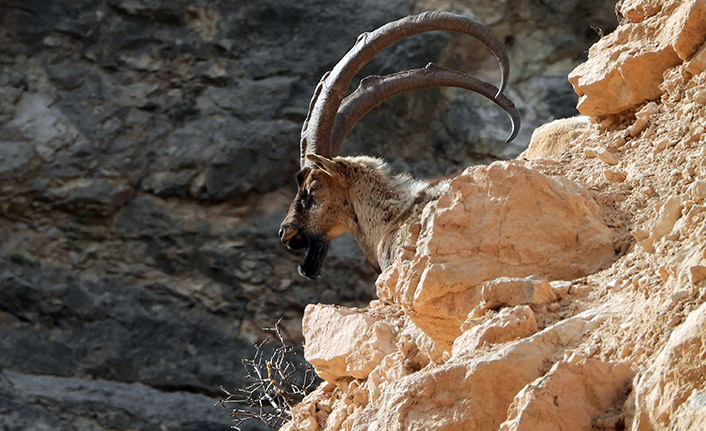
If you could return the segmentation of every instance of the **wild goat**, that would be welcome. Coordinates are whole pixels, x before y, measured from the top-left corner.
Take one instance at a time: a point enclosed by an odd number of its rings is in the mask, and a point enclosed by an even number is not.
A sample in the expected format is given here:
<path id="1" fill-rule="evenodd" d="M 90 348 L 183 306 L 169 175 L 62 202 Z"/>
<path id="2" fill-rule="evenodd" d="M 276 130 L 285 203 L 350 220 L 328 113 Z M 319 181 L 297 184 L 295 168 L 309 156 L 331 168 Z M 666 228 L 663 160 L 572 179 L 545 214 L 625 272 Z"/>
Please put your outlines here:
<path id="1" fill-rule="evenodd" d="M 511 118 L 513 128 L 507 143 L 518 134 L 520 117 L 512 102 L 503 93 L 509 74 L 509 60 L 503 45 L 486 27 L 466 17 L 444 12 L 427 12 L 386 24 L 371 33 L 361 33 L 353 47 L 321 80 L 315 90 L 301 134 L 300 149 L 300 170 L 296 176 L 298 191 L 279 230 L 279 236 L 283 245 L 293 250 L 306 248 L 305 258 L 299 267 L 299 273 L 306 278 L 317 277 L 327 253 L 329 241 L 347 231 L 356 239 L 369 263 L 380 272 L 395 260 L 406 226 L 419 219 L 424 205 L 440 196 L 445 179 L 417 180 L 406 174 L 392 175 L 383 160 L 366 156 L 350 157 L 336 157 L 348 132 L 365 114 L 384 101 L 396 95 L 417 89 L 433 87 L 459 87 L 479 93 L 503 108 Z M 352 78 L 381 50 L 400 40 L 417 34 L 437 30 L 447 30 L 465 33 L 478 39 L 490 49 L 499 61 L 502 75 L 499 89 L 464 73 L 429 63 L 425 68 L 409 70 L 384 76 L 370 76 L 363 79 L 356 90 L 344 98 Z"/>

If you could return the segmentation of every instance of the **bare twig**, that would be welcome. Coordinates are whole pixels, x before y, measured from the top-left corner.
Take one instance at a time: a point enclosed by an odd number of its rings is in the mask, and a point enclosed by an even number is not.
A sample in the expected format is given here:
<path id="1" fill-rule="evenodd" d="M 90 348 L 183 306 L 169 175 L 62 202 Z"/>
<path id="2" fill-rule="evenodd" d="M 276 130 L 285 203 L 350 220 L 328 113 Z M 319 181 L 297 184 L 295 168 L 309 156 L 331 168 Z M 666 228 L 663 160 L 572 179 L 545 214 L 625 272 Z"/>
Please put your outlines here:
<path id="1" fill-rule="evenodd" d="M 301 363 L 299 368 L 290 360 L 294 348 L 285 342 L 279 327 L 281 319 L 271 328 L 262 328 L 276 336 L 279 346 L 274 349 L 268 359 L 265 359 L 264 345 L 272 338 L 268 336 L 263 342 L 254 345 L 255 353 L 253 359 L 243 359 L 242 364 L 246 371 L 247 386 L 231 392 L 221 387 L 227 397 L 218 403 L 228 410 L 231 418 L 235 421 L 234 429 L 241 431 L 240 426 L 247 421 L 258 420 L 274 430 L 278 429 L 287 421 L 291 419 L 291 409 L 315 388 L 318 379 L 312 366 L 306 362 Z"/>

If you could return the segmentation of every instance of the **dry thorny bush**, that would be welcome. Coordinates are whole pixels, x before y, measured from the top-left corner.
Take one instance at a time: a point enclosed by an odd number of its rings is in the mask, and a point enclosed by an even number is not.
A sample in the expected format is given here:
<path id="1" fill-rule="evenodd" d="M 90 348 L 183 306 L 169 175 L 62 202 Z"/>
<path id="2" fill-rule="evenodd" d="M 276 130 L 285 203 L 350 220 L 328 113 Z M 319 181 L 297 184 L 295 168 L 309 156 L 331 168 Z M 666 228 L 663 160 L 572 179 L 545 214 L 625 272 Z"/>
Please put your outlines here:
<path id="1" fill-rule="evenodd" d="M 241 359 L 246 372 L 247 387 L 239 388 L 232 393 L 221 387 L 227 396 L 220 404 L 229 411 L 229 415 L 235 422 L 233 428 L 240 431 L 240 426 L 249 421 L 254 420 L 260 421 L 274 430 L 280 429 L 283 423 L 291 419 L 291 408 L 297 404 L 310 392 L 314 389 L 319 380 L 312 366 L 307 361 L 299 362 L 299 367 L 291 360 L 293 354 L 293 346 L 285 343 L 279 325 L 279 321 L 271 328 L 263 328 L 263 330 L 271 333 L 277 338 L 278 346 L 268 355 L 265 347 L 272 337 L 270 336 L 260 343 L 255 345 L 255 356 L 251 359 Z"/>

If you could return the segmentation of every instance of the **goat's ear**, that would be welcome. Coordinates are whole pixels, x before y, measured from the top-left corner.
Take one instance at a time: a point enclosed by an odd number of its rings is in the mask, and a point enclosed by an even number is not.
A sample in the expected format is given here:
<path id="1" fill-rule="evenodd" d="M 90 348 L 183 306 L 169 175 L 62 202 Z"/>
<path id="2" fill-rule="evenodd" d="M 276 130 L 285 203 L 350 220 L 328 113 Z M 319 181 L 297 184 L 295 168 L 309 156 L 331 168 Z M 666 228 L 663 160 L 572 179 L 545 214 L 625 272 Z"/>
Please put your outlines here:
<path id="1" fill-rule="evenodd" d="M 341 176 L 341 167 L 334 161 L 328 158 L 319 155 L 313 154 L 307 154 L 306 158 L 316 166 L 327 174 L 333 177 Z"/>

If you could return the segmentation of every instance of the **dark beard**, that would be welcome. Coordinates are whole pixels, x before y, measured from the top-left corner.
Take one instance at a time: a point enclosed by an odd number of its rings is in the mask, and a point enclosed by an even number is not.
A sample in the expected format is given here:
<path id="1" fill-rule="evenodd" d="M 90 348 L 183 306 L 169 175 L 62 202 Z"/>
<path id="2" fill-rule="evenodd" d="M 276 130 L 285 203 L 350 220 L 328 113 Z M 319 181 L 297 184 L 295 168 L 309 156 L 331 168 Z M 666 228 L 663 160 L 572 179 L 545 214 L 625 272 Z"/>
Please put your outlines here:
<path id="1" fill-rule="evenodd" d="M 318 277 L 324 260 L 327 254 L 329 244 L 322 236 L 305 234 L 306 244 L 306 253 L 303 262 L 299 265 L 298 270 L 300 275 L 308 279 L 314 279 Z"/>

